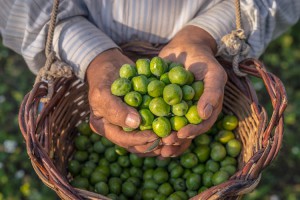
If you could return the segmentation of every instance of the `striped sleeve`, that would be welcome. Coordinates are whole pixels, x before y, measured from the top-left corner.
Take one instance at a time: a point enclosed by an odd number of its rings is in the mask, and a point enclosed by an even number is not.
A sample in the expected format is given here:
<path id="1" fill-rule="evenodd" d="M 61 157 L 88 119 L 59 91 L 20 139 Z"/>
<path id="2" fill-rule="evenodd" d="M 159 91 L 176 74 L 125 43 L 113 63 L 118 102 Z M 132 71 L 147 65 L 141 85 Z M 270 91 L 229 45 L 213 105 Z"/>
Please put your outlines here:
<path id="1" fill-rule="evenodd" d="M 45 56 L 44 52 L 47 33 L 53 1 L 43 0 L 33 0 L 29 1 L 19 0 L 0 0 L 0 13 L 1 17 L 0 24 L 1 35 L 3 39 L 3 44 L 22 55 L 31 71 L 36 74 L 40 68 L 45 64 Z M 62 0 L 59 5 L 58 20 L 58 25 L 55 31 L 54 40 L 55 48 L 56 52 L 60 58 L 72 66 L 76 75 L 83 80 L 85 71 L 91 60 L 100 53 L 110 48 L 116 47 L 115 43 L 99 29 L 87 20 L 88 12 L 84 3 L 80 0 Z"/>
<path id="2" fill-rule="evenodd" d="M 54 41 L 54 47 L 55 51 L 59 54 L 62 60 L 71 65 L 75 73 L 80 79 L 84 80 L 86 70 L 91 61 L 98 55 L 104 51 L 108 49 L 115 48 L 119 47 L 105 34 L 99 29 L 92 24 L 80 15 L 64 21 L 57 26 L 55 32 Z"/>
<path id="3" fill-rule="evenodd" d="M 250 55 L 248 56 L 255 57 L 259 57 L 263 53 L 270 42 L 279 36 L 298 21 L 300 16 L 300 0 L 288 0 L 284 1 L 280 0 L 269 0 L 265 1 L 257 0 L 246 0 L 241 2 L 241 6 L 242 12 L 247 20 L 249 25 L 248 34 L 248 42 L 251 48 Z"/>
<path id="4" fill-rule="evenodd" d="M 242 24 L 247 37 L 247 42 L 250 47 L 250 53 L 245 57 L 254 57 L 258 58 L 264 51 L 271 41 L 280 35 L 299 20 L 300 10 L 300 0 L 294 0 L 285 1 L 279 0 L 270 0 L 266 1 L 256 0 L 246 0 L 241 2 L 241 6 Z M 213 7 L 205 12 L 201 12 L 192 20 L 187 24 L 197 26 L 207 31 L 216 41 L 219 47 L 222 36 L 227 34 L 236 29 L 235 22 L 235 9 L 233 0 L 229 0 L 227 1 L 223 1 Z"/>

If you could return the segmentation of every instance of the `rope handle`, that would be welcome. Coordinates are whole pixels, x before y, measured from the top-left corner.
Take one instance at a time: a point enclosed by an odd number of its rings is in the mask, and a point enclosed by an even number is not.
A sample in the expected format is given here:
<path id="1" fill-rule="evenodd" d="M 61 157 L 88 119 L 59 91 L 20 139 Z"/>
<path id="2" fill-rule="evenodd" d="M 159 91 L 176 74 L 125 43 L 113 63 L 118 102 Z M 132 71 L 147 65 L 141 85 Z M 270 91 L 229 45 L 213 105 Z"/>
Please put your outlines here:
<path id="1" fill-rule="evenodd" d="M 49 55 L 53 52 L 52 45 L 54 34 L 54 33 L 56 22 L 58 11 L 59 4 L 60 0 L 54 0 L 54 1 L 51 14 L 50 22 L 47 39 L 45 52 L 46 54 L 47 59 Z"/>
<path id="2" fill-rule="evenodd" d="M 59 0 L 54 0 L 54 1 L 51 14 L 50 21 L 47 38 L 46 43 L 45 52 L 46 58 L 46 62 L 44 67 L 44 71 L 49 71 L 52 63 L 54 62 L 56 55 L 55 57 L 55 53 L 53 50 L 52 45 L 53 41 L 54 33 L 56 22 L 58 11 L 59 4 Z M 41 81 L 42 77 L 43 74 L 39 72 L 39 73 L 36 78 L 35 83 Z"/>
<path id="3" fill-rule="evenodd" d="M 67 77 L 67 78 L 72 76 L 72 68 L 68 65 L 57 58 L 54 51 L 52 46 L 57 17 L 58 13 L 58 9 L 60 0 L 54 0 L 54 1 L 51 14 L 50 21 L 47 38 L 46 43 L 45 51 L 46 59 L 45 65 L 40 69 L 35 80 L 34 86 L 35 85 L 39 82 L 43 81 L 47 83 L 48 83 L 48 92 L 47 96 L 42 98 L 41 101 L 45 103 L 49 101 L 53 95 L 54 91 L 54 81 L 56 78 L 63 77 Z"/>
<path id="4" fill-rule="evenodd" d="M 246 42 L 246 38 L 244 30 L 242 27 L 241 14 L 240 4 L 240 0 L 235 0 L 235 5 L 236 25 L 236 30 L 234 30 L 229 34 L 226 35 L 222 37 L 221 42 L 221 43 L 218 49 L 217 56 L 219 56 L 223 55 L 227 57 L 231 57 L 233 58 L 232 63 L 233 70 L 235 74 L 241 77 L 246 76 L 247 74 L 239 70 L 239 61 L 241 56 L 244 56 L 248 54 L 250 49 L 249 45 Z"/>

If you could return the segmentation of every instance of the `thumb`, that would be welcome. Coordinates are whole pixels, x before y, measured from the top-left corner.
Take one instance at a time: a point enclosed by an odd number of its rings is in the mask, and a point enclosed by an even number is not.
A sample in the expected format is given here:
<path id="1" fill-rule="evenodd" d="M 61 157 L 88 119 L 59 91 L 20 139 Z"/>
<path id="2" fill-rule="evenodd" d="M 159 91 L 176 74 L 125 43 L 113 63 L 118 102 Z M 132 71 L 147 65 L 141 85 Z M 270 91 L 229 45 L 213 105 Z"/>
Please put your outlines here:
<path id="1" fill-rule="evenodd" d="M 97 95 L 91 95 L 93 99 L 92 101 L 94 102 L 91 107 L 91 109 L 94 115 L 102 117 L 111 123 L 122 127 L 137 128 L 139 127 L 141 120 L 139 113 L 134 108 L 127 105 L 118 97 L 111 94 L 110 87 L 104 87 L 99 92 L 99 96 Z M 98 98 L 96 97 L 94 96 L 98 96 Z M 94 99 L 96 98 L 97 100 Z"/>
<path id="2" fill-rule="evenodd" d="M 212 71 L 208 72 L 204 78 L 204 90 L 198 102 L 197 106 L 199 114 L 200 117 L 205 120 L 209 118 L 212 114 L 215 109 L 222 105 L 223 101 L 224 92 L 224 88 L 227 80 L 227 76 L 223 68 L 220 70 Z"/>

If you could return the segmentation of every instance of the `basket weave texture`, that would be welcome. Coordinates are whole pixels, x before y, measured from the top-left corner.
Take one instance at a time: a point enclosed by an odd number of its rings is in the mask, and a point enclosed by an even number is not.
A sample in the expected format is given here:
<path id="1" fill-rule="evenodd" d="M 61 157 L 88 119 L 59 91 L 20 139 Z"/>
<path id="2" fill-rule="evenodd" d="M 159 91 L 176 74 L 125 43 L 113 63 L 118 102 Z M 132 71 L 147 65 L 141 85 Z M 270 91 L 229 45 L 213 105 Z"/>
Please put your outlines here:
<path id="1" fill-rule="evenodd" d="M 48 89 L 47 83 L 41 82 L 37 83 L 33 88 L 24 98 L 19 111 L 19 123 L 22 134 L 26 143 L 27 152 L 30 158 L 33 167 L 40 179 L 63 199 L 109 199 L 101 195 L 88 191 L 75 188 L 69 184 L 70 176 L 67 171 L 67 167 L 68 161 L 74 150 L 73 140 L 77 133 L 76 128 L 81 122 L 87 120 L 89 115 L 89 107 L 87 95 L 88 87 L 74 76 L 70 78 L 59 78 L 54 81 L 54 93 L 49 102 L 44 105 L 42 109 L 39 108 L 40 102 L 43 97 L 47 95 Z M 238 117 L 239 123 L 235 133 L 242 143 L 243 147 L 239 159 L 238 171 L 227 181 L 219 185 L 212 187 L 192 199 L 238 199 L 253 190 L 258 184 L 260 180 L 262 171 L 274 160 L 280 150 L 283 134 L 283 113 L 287 104 L 287 100 L 285 90 L 281 81 L 274 75 L 266 71 L 262 63 L 254 59 L 248 59 L 241 62 L 239 66 L 242 72 L 262 79 L 269 95 L 273 108 L 272 113 L 269 120 L 266 110 L 259 103 L 254 89 L 248 77 L 239 78 L 233 73 L 231 63 L 225 61 L 219 60 L 222 65 L 226 70 L 228 75 L 228 81 L 225 87 L 225 93 L 223 107 L 223 112 L 229 114 L 233 114 Z M 132 58 L 136 58 L 146 56 L 146 54 L 136 55 L 136 52 L 144 52 L 137 48 L 135 53 L 128 51 L 124 45 L 124 52 Z M 152 57 L 158 52 L 153 49 L 144 49 L 148 57 Z"/>

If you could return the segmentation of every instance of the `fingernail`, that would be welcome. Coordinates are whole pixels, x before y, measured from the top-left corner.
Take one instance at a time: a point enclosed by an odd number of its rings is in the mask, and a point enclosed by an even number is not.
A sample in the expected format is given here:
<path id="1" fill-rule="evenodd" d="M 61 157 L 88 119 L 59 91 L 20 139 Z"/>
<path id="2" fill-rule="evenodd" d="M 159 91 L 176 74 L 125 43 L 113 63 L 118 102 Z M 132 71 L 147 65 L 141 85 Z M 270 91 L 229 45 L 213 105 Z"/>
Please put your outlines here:
<path id="1" fill-rule="evenodd" d="M 131 113 L 127 115 L 125 122 L 126 125 L 131 128 L 136 128 L 138 127 L 140 123 L 140 119 L 139 116 L 138 116 L 135 114 Z"/>
<path id="2" fill-rule="evenodd" d="M 211 104 L 207 104 L 204 109 L 204 114 L 203 118 L 206 119 L 210 117 L 212 113 L 213 109 L 212 105 Z"/>

